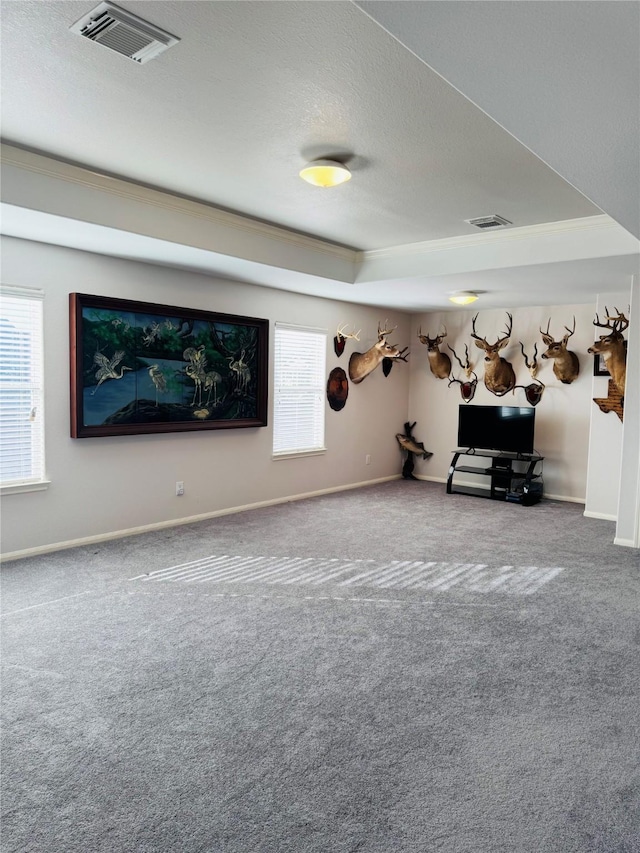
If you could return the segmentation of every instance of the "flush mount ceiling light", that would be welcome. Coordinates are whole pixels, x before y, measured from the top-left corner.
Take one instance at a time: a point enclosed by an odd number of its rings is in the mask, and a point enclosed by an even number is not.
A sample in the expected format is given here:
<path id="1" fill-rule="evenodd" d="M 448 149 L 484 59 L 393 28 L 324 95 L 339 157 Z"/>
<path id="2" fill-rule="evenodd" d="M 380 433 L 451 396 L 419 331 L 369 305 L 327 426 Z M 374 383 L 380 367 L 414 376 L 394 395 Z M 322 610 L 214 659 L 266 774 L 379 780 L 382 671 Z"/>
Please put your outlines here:
<path id="1" fill-rule="evenodd" d="M 315 186 L 326 187 L 332 187 L 350 180 L 351 176 L 350 170 L 343 164 L 339 162 L 326 159 L 320 159 L 308 163 L 299 173 L 300 177 L 307 182 Z"/>
<path id="2" fill-rule="evenodd" d="M 475 302 L 478 298 L 478 294 L 471 291 L 459 291 L 449 295 L 449 301 L 459 305 L 467 305 Z"/>

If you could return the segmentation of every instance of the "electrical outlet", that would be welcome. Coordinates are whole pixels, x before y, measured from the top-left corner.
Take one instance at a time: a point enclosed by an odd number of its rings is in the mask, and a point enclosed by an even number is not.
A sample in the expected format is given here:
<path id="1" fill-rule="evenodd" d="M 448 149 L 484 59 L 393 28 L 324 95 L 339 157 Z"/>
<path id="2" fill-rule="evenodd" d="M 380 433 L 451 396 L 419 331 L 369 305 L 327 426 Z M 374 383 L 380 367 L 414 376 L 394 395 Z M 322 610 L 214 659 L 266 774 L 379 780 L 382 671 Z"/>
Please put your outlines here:
<path id="1" fill-rule="evenodd" d="M 365 459 L 365 464 L 368 465 L 371 463 L 371 456 L 370 454 L 366 454 Z"/>
<path id="2" fill-rule="evenodd" d="M 176 490 L 175 492 L 176 496 L 183 496 L 184 494 L 184 482 L 180 481 L 176 481 Z"/>

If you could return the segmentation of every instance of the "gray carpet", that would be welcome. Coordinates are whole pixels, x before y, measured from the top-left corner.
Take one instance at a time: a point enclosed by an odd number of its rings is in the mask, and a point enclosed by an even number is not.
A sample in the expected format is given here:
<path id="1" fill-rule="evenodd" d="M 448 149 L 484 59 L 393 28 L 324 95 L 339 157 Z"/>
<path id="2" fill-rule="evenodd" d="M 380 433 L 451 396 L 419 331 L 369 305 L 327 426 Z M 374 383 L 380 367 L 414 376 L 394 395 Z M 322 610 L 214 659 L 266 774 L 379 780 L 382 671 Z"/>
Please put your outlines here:
<path id="1" fill-rule="evenodd" d="M 109 851 L 214 853 L 561 853 L 638 853 L 640 846 L 640 553 L 612 545 L 614 524 L 582 518 L 582 506 L 545 501 L 531 508 L 446 494 L 440 484 L 400 481 L 6 564 L 3 568 L 3 853 L 105 853 Z"/>

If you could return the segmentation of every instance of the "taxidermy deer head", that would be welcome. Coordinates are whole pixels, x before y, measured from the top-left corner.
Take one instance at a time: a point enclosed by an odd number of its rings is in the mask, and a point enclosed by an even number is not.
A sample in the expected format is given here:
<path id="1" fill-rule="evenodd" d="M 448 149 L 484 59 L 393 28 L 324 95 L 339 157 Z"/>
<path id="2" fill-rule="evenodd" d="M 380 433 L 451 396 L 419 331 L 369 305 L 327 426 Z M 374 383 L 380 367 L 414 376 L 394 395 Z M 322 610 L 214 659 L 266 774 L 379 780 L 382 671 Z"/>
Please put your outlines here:
<path id="1" fill-rule="evenodd" d="M 444 327 L 444 332 L 435 338 L 431 338 L 427 335 L 421 335 L 421 326 L 418 331 L 418 337 L 421 343 L 427 346 L 427 350 L 430 369 L 433 375 L 440 379 L 445 379 L 449 377 L 451 370 L 451 361 L 448 355 L 439 351 L 439 346 L 447 335 L 446 327 Z"/>
<path id="2" fill-rule="evenodd" d="M 386 338 L 397 326 L 390 329 L 386 328 L 386 322 L 383 330 L 378 323 L 378 340 L 371 348 L 364 353 L 355 352 L 351 355 L 349 363 L 349 377 L 354 384 L 360 383 L 385 359 L 400 359 L 406 361 L 407 355 L 405 355 L 407 347 L 401 350 L 387 342 Z"/>
<path id="3" fill-rule="evenodd" d="M 485 351 L 485 359 L 484 384 L 489 391 L 498 396 L 502 396 L 515 387 L 516 380 L 515 373 L 511 364 L 499 356 L 499 351 L 508 345 L 512 328 L 512 315 L 507 312 L 508 322 L 508 327 L 503 337 L 496 340 L 495 344 L 489 344 L 486 338 L 481 338 L 476 332 L 475 325 L 478 314 L 472 320 L 472 336 L 475 340 L 476 346 Z"/>
<path id="4" fill-rule="evenodd" d="M 559 341 L 555 341 L 549 333 L 550 319 L 549 319 L 546 332 L 540 329 L 543 341 L 548 348 L 540 357 L 544 359 L 553 359 L 553 372 L 557 379 L 564 384 L 570 384 L 578 377 L 579 371 L 579 361 L 577 356 L 574 352 L 567 350 L 567 345 L 569 338 L 575 333 L 575 315 L 573 321 L 573 328 L 564 327 L 568 333 Z"/>
<path id="5" fill-rule="evenodd" d="M 629 326 L 629 320 L 616 307 L 617 316 L 609 316 L 608 309 L 605 305 L 606 323 L 600 322 L 598 314 L 593 322 L 594 326 L 608 330 L 609 334 L 600 336 L 598 341 L 593 344 L 588 350 L 589 353 L 602 354 L 604 358 L 606 366 L 617 389 L 624 395 L 626 379 L 626 351 L 623 333 Z"/>

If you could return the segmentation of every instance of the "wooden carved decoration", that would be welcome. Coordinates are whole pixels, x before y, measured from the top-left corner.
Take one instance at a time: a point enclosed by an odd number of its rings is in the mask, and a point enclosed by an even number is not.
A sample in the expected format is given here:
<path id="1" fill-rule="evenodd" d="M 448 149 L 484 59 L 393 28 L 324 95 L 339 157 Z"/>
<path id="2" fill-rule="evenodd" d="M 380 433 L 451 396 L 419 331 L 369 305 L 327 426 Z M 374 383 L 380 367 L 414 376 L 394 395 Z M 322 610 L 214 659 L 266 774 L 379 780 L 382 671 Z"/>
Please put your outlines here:
<path id="1" fill-rule="evenodd" d="M 431 373 L 438 379 L 445 379 L 449 377 L 451 370 L 451 361 L 448 355 L 439 350 L 439 346 L 447 335 L 446 326 L 443 333 L 432 339 L 427 335 L 422 335 L 421 328 L 418 331 L 418 338 L 422 344 L 426 345 Z"/>
<path id="2" fill-rule="evenodd" d="M 608 396 L 605 398 L 593 398 L 595 403 L 603 413 L 615 412 L 621 421 L 623 420 L 623 404 L 624 398 L 620 391 L 617 387 L 613 379 L 610 379 L 608 383 Z"/>
<path id="3" fill-rule="evenodd" d="M 608 330 L 609 334 L 603 335 L 588 349 L 589 353 L 603 355 L 606 367 L 618 391 L 624 397 L 626 378 L 626 351 L 623 333 L 628 327 L 630 321 L 616 307 L 617 316 L 609 316 L 608 309 L 605 305 L 606 323 L 601 323 L 597 313 L 593 325 Z"/>
<path id="4" fill-rule="evenodd" d="M 386 338 L 396 327 L 389 329 L 381 327 L 378 323 L 378 340 L 371 348 L 364 353 L 356 352 L 352 353 L 349 363 L 349 377 L 354 384 L 359 384 L 386 358 L 406 361 L 408 356 L 407 347 L 401 350 L 387 342 Z"/>
<path id="5" fill-rule="evenodd" d="M 575 315 L 572 330 L 565 326 L 567 332 L 560 341 L 555 341 L 549 333 L 550 317 L 548 322 L 546 332 L 540 329 L 540 333 L 545 344 L 549 348 L 541 354 L 541 359 L 553 359 L 553 371 L 557 379 L 564 384 L 571 384 L 579 375 L 579 361 L 577 356 L 574 352 L 567 350 L 567 344 L 570 337 L 575 333 Z"/>
<path id="6" fill-rule="evenodd" d="M 514 389 L 516 382 L 515 373 L 511 364 L 499 355 L 499 351 L 508 345 L 512 328 L 512 315 L 507 312 L 508 321 L 508 328 L 502 338 L 497 339 L 494 344 L 489 344 L 485 338 L 481 338 L 476 332 L 475 325 L 478 314 L 472 319 L 472 335 L 478 348 L 483 349 L 485 353 L 484 385 L 489 391 L 497 396 L 502 396 Z"/>
<path id="7" fill-rule="evenodd" d="M 545 386 L 540 380 L 536 380 L 527 386 L 515 386 L 517 387 L 521 387 L 524 391 L 527 400 L 531 406 L 536 406 L 542 398 Z"/>
<path id="8" fill-rule="evenodd" d="M 454 349 L 449 345 L 447 345 L 462 368 L 467 379 L 463 380 L 455 378 L 450 378 L 448 385 L 454 384 L 459 384 L 462 398 L 465 403 L 469 403 L 474 398 L 477 386 L 478 380 L 477 374 L 473 371 L 473 367 L 469 360 L 469 354 L 468 345 L 465 344 L 465 363 L 458 357 Z"/>
<path id="9" fill-rule="evenodd" d="M 332 410 L 339 411 L 343 409 L 346 403 L 349 389 L 347 377 L 345 372 L 341 367 L 336 367 L 330 372 L 327 384 L 327 399 Z"/>
<path id="10" fill-rule="evenodd" d="M 347 339 L 353 339 L 359 341 L 360 330 L 349 334 L 343 333 L 347 325 L 346 323 L 341 326 L 338 326 L 336 334 L 333 340 L 334 342 L 334 349 L 336 356 L 340 357 L 344 351 L 345 345 Z"/>

